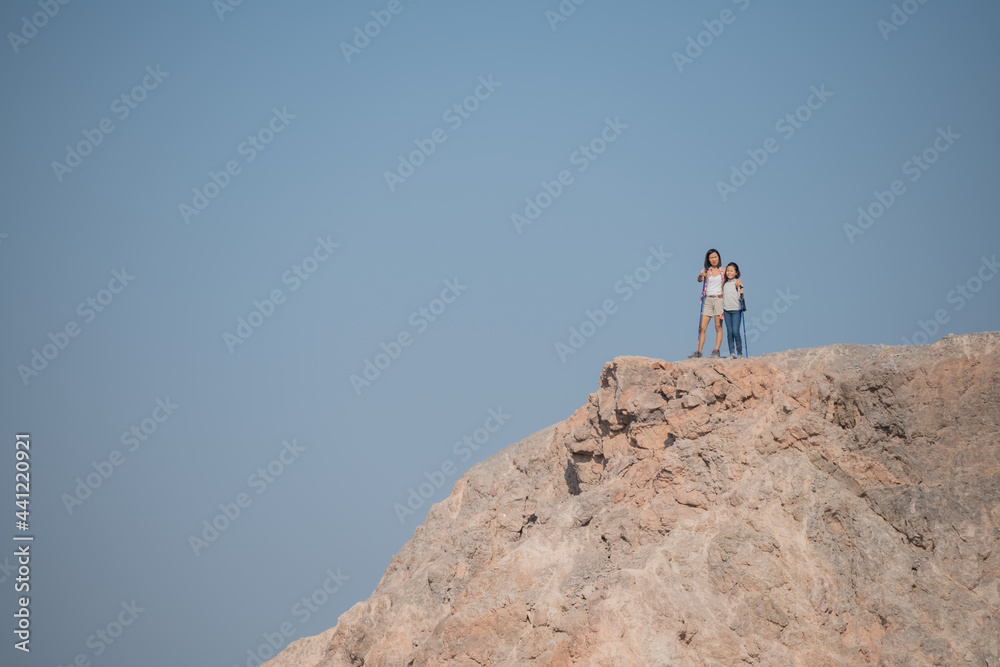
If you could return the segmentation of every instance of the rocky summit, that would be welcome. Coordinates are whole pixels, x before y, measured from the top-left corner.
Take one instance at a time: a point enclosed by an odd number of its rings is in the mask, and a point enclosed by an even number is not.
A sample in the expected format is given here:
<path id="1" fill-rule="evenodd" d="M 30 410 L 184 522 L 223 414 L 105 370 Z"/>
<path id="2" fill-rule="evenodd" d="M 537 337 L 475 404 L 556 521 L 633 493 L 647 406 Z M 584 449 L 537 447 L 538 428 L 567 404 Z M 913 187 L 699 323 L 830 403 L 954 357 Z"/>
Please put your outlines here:
<path id="1" fill-rule="evenodd" d="M 693 360 L 674 363 L 626 355 L 604 365 L 597 391 L 570 418 L 521 440 L 468 471 L 395 556 L 371 597 L 343 613 L 334 629 L 292 643 L 266 667 L 564 665 L 965 665 L 1000 667 L 1000 332 L 948 337 L 930 346 L 906 347 L 842 345 L 770 354 L 748 360 Z"/>

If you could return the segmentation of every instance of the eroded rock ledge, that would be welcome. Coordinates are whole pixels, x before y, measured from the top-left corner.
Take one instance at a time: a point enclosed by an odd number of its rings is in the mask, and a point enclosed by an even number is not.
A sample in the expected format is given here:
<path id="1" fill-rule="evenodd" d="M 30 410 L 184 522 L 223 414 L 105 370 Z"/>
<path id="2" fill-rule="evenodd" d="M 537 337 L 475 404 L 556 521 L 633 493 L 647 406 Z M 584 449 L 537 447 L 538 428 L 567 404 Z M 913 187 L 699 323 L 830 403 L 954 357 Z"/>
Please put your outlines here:
<path id="1" fill-rule="evenodd" d="M 604 366 L 598 391 L 570 418 L 518 442 L 467 472 L 393 560 L 371 598 L 354 606 L 322 635 L 297 641 L 267 665 L 273 667 L 540 665 L 1000 665 L 1000 333 L 950 337 L 928 347 L 838 346 L 780 353 L 746 361 L 696 360 L 672 363 L 637 357 L 619 357 Z"/>

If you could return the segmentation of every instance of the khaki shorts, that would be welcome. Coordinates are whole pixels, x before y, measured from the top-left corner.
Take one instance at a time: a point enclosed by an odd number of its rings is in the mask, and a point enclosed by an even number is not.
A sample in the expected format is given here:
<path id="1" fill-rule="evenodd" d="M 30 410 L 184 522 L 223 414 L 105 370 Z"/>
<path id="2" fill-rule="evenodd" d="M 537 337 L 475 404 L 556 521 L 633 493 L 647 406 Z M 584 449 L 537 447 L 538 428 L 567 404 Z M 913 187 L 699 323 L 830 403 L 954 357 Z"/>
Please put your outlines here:
<path id="1" fill-rule="evenodd" d="M 724 312 L 723 305 L 723 298 L 720 297 L 706 296 L 704 302 L 702 313 L 703 316 L 722 316 Z"/>

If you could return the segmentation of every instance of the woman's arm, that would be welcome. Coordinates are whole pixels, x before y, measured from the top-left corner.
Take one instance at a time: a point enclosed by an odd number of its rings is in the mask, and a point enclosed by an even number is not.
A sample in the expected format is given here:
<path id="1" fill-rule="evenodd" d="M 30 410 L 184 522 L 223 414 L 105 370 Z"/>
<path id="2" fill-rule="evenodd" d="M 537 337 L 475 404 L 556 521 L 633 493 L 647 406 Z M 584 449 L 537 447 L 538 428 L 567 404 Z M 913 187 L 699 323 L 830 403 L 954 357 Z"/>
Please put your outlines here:
<path id="1" fill-rule="evenodd" d="M 705 270 L 703 269 L 698 275 L 696 279 L 697 282 L 702 282 L 705 276 Z"/>

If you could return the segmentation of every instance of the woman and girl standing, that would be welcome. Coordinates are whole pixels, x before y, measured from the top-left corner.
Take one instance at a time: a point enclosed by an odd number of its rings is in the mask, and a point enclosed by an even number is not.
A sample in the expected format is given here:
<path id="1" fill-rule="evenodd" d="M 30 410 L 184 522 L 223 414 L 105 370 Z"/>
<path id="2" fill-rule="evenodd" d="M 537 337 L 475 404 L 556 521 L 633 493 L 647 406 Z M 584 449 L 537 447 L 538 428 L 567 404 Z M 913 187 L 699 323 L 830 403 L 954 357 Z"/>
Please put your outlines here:
<path id="1" fill-rule="evenodd" d="M 742 318 L 743 302 L 742 304 L 743 286 L 738 265 L 732 261 L 722 271 L 720 253 L 712 248 L 706 253 L 704 268 L 697 276 L 697 281 L 703 283 L 702 308 L 697 351 L 687 358 L 701 358 L 708 324 L 711 319 L 715 320 L 716 342 L 710 358 L 719 358 L 723 334 L 722 322 L 724 318 L 728 332 L 729 359 L 743 358 L 743 347 L 739 331 Z"/>

